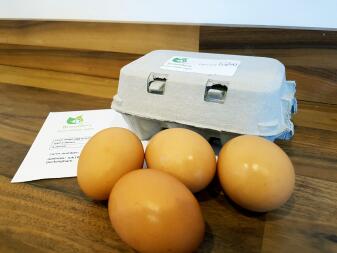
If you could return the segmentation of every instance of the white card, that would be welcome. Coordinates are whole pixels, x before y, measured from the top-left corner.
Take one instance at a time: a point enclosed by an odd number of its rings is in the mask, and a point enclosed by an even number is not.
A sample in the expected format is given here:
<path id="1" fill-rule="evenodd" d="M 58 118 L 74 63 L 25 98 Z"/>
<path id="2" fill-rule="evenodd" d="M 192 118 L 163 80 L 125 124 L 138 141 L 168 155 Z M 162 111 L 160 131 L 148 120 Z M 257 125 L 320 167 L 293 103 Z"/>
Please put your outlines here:
<path id="1" fill-rule="evenodd" d="M 105 109 L 101 110 L 78 111 L 62 112 L 51 112 L 48 116 L 36 138 L 30 149 L 11 182 L 13 183 L 29 181 L 41 179 L 54 178 L 76 177 L 77 171 L 77 164 L 79 155 L 84 145 L 94 134 L 103 129 L 111 127 L 121 127 L 130 129 L 121 114 L 111 109 Z M 148 141 L 142 141 L 144 149 Z"/>
<path id="2" fill-rule="evenodd" d="M 212 59 L 194 58 L 190 57 L 174 56 L 165 62 L 160 68 L 169 70 L 185 72 L 191 72 L 212 75 L 216 75 L 233 76 L 237 70 L 240 64 L 240 61 L 227 59 L 228 60 L 220 59 Z"/>

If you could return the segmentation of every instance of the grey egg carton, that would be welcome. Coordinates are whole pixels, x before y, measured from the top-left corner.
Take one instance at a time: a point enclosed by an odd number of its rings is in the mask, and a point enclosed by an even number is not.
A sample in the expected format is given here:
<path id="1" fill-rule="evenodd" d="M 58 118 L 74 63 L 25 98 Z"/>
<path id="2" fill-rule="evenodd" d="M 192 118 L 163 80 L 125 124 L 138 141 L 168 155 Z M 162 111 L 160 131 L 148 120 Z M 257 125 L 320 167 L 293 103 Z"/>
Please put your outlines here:
<path id="1" fill-rule="evenodd" d="M 150 53 L 125 66 L 121 70 L 117 95 L 115 95 L 112 104 L 112 108 L 121 113 L 134 132 L 143 140 L 148 139 L 156 133 L 164 128 L 180 127 L 189 128 L 200 133 L 208 139 L 217 137 L 223 143 L 231 137 L 241 134 L 259 135 L 273 141 L 277 139 L 290 139 L 294 134 L 294 127 L 290 117 L 297 111 L 297 104 L 295 96 L 296 86 L 295 81 L 287 81 L 285 77 L 285 66 L 277 60 L 272 58 L 177 51 L 163 50 L 158 50 Z"/>

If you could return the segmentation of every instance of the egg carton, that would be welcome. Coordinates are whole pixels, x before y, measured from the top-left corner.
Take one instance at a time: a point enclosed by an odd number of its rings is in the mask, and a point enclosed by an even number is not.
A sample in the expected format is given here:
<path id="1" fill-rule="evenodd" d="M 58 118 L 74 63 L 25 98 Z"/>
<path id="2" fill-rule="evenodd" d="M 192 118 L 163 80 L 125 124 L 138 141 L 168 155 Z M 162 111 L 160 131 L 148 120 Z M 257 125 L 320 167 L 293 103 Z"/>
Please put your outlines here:
<path id="1" fill-rule="evenodd" d="M 148 139 L 163 128 L 181 127 L 188 128 L 200 133 L 208 139 L 217 137 L 223 143 L 235 136 L 241 134 L 257 135 L 273 141 L 277 139 L 290 139 L 294 133 L 294 127 L 290 117 L 298 110 L 295 95 L 295 81 L 287 81 L 285 77 L 285 66 L 277 60 L 273 58 L 204 53 L 164 50 L 158 50 L 149 53 L 125 66 L 121 70 L 117 95 L 113 97 L 112 108 L 121 113 L 126 121 L 136 134 L 143 140 Z"/>

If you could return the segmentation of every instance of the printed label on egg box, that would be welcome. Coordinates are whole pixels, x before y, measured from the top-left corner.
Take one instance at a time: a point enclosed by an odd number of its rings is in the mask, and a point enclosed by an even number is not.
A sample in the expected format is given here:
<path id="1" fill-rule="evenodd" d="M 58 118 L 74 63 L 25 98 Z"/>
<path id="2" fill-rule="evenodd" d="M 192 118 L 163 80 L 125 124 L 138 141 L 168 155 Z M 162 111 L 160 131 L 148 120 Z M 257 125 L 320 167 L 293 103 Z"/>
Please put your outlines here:
<path id="1" fill-rule="evenodd" d="M 168 70 L 178 71 L 185 72 L 191 72 L 205 74 L 209 74 L 229 76 L 233 76 L 237 70 L 238 66 L 240 65 L 240 61 L 234 60 L 212 59 L 206 59 L 194 58 L 178 56 L 174 56 L 164 63 L 160 68 Z"/>

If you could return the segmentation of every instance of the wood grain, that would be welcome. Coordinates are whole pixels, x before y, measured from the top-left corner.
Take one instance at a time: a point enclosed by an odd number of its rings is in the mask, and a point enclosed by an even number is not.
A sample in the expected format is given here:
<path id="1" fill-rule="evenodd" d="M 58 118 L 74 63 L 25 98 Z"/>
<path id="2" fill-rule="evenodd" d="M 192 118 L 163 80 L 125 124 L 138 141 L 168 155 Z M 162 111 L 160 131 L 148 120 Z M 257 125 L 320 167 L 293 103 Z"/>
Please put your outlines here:
<path id="1" fill-rule="evenodd" d="M 335 239 L 337 227 L 336 197 L 337 183 L 328 183 L 321 180 L 298 176 L 295 191 L 290 201 L 279 210 L 265 214 L 257 214 L 245 211 L 236 206 L 218 189 L 216 185 L 212 185 L 197 195 L 207 224 L 206 237 L 198 252 L 283 252 L 295 250 L 301 250 L 305 252 L 333 252 L 337 246 Z M 0 250 L 4 252 L 28 251 L 33 252 L 92 252 L 96 251 L 103 252 L 132 252 L 130 248 L 120 240 L 112 228 L 108 218 L 106 204 L 101 202 L 92 202 L 81 194 L 79 196 L 69 193 L 50 190 L 30 184 L 10 184 L 6 177 L 0 175 L 0 246 Z M 74 181 L 72 187 L 79 188 Z M 317 214 L 318 207 L 321 211 Z"/>
<path id="2" fill-rule="evenodd" d="M 336 31 L 308 30 L 291 29 L 253 28 L 240 28 L 236 27 L 234 28 L 210 26 L 202 26 L 200 32 L 200 45 L 202 49 L 207 49 L 236 48 L 272 48 L 276 49 L 283 48 L 289 49 L 302 47 L 303 48 L 337 48 L 337 35 Z"/>
<path id="3" fill-rule="evenodd" d="M 337 32 L 333 31 L 288 30 L 286 29 L 270 29 L 238 28 L 200 27 L 200 51 L 205 52 L 247 55 L 270 57 L 278 59 L 286 65 L 287 80 L 296 80 L 297 86 L 297 97 L 301 100 L 319 102 L 333 104 L 337 104 Z"/>
<path id="4" fill-rule="evenodd" d="M 83 201 L 68 195 L 45 189 L 34 187 L 27 184 L 19 184 L 11 185 L 6 177 L 0 176 L 0 252 L 122 252 L 132 252 L 134 251 L 121 241 L 117 235 L 113 230 L 109 220 L 106 205 L 103 203 L 97 203 L 89 201 Z"/>
<path id="5" fill-rule="evenodd" d="M 63 72 L 102 77 L 117 79 L 119 78 L 119 72 L 121 67 L 140 57 L 140 55 L 108 52 L 62 49 L 43 47 L 25 46 L 21 46 L 4 44 L 0 46 L 0 64 L 10 66 L 21 67 L 31 69 L 50 70 L 59 72 Z"/>
<path id="6" fill-rule="evenodd" d="M 1 82 L 11 84 L 44 88 L 54 90 L 65 91 L 79 94 L 90 95 L 99 97 L 112 98 L 117 91 L 117 80 L 108 78 L 99 77 L 63 72 L 17 67 L 2 65 L 0 65 L 0 74 Z"/>
<path id="7" fill-rule="evenodd" d="M 311 102 L 303 101 L 299 100 L 298 103 L 298 111 L 293 117 L 293 121 L 296 126 L 301 126 L 310 128 L 321 129 L 337 132 L 337 105 L 331 104 L 327 104 Z"/>
<path id="8" fill-rule="evenodd" d="M 287 78 L 297 82 L 297 96 L 299 100 L 337 104 L 337 63 L 336 32 L 309 31 L 299 30 L 238 28 L 201 27 L 200 34 L 200 50 L 210 52 L 263 56 L 277 58 L 287 66 Z M 93 51 L 81 48 L 80 44 L 76 47 L 67 50 L 62 43 L 56 42 L 52 45 L 33 46 L 27 45 L 22 41 L 21 45 L 0 44 L 0 64 L 18 67 L 27 68 L 27 73 L 34 69 L 47 70 L 115 79 L 119 78 L 119 71 L 121 67 L 140 56 L 135 54 L 126 54 L 107 52 L 102 52 L 99 46 Z M 10 22 L 0 21 L 0 27 L 5 27 L 11 31 L 16 27 L 28 28 L 26 27 L 43 26 L 43 22 Z M 16 83 L 17 75 L 13 72 L 7 72 L 7 78 L 11 79 L 10 83 Z M 39 83 L 45 83 L 45 77 L 34 74 L 35 78 L 40 79 Z M 88 29 L 88 34 L 93 24 L 88 23 L 83 29 Z M 103 88 L 100 94 L 112 95 Z M 58 30 L 59 25 L 51 25 L 50 29 Z M 63 25 L 73 25 L 63 21 Z M 73 33 L 74 37 L 81 35 Z M 41 84 L 32 86 L 41 87 Z M 15 76 L 8 77 L 10 73 Z"/>
<path id="9" fill-rule="evenodd" d="M 337 184 L 335 183 L 309 178 L 297 176 L 296 191 L 291 200 L 286 205 L 279 209 L 266 215 L 266 221 L 264 229 L 264 233 L 263 244 L 261 252 L 336 252 L 337 248 L 337 237 L 336 233 L 337 217 L 337 201 L 335 200 L 337 189 Z"/>
<path id="10" fill-rule="evenodd" d="M 13 141 L 24 144 L 31 145 L 43 123 L 49 112 L 100 109 L 110 108 L 112 98 L 104 99 L 92 96 L 84 96 L 76 94 L 66 93 L 56 91 L 52 92 L 45 89 L 33 88 L 28 87 L 4 84 L 0 84 L 0 138 Z"/>
<path id="11" fill-rule="evenodd" d="M 54 47 L 62 48 L 107 51 L 140 54 L 144 54 L 156 49 L 168 49 L 198 51 L 199 43 L 199 27 L 191 26 L 157 25 L 133 24 L 107 23 L 77 22 L 25 21 L 0 21 L 0 44 L 9 44 Z"/>
<path id="12" fill-rule="evenodd" d="M 294 165 L 296 173 L 299 174 L 332 181 L 337 182 L 337 148 L 336 144 L 337 140 L 337 133 L 335 132 L 304 127 L 295 127 L 295 136 L 289 141 L 275 141 L 290 157 Z"/>

